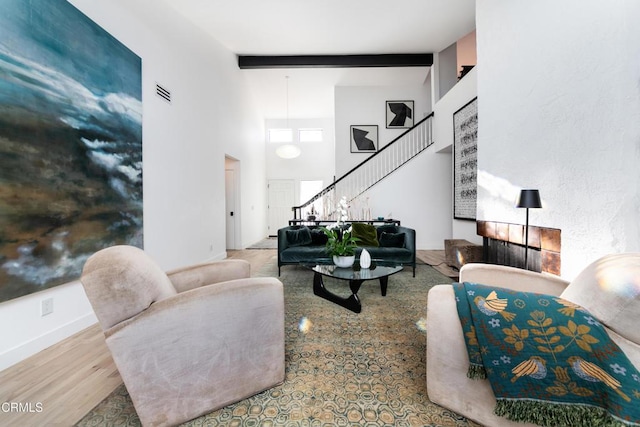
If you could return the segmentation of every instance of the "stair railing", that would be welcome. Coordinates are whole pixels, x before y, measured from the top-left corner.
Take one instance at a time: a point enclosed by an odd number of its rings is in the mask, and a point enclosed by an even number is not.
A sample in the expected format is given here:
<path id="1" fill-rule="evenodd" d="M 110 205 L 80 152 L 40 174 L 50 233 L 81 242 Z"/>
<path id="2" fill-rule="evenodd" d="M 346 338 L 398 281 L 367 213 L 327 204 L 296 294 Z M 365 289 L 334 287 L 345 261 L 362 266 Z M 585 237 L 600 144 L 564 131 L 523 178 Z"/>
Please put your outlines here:
<path id="1" fill-rule="evenodd" d="M 363 161 L 315 195 L 302 205 L 292 207 L 294 215 L 294 220 L 303 219 L 302 212 L 306 210 L 318 200 L 322 199 L 322 211 L 318 215 L 323 219 L 328 219 L 334 216 L 334 208 L 340 198 L 345 197 L 350 204 L 362 194 L 433 144 L 433 112 L 412 127 Z M 365 206 L 358 212 L 351 212 L 352 219 L 360 219 L 367 220 L 367 210 Z"/>

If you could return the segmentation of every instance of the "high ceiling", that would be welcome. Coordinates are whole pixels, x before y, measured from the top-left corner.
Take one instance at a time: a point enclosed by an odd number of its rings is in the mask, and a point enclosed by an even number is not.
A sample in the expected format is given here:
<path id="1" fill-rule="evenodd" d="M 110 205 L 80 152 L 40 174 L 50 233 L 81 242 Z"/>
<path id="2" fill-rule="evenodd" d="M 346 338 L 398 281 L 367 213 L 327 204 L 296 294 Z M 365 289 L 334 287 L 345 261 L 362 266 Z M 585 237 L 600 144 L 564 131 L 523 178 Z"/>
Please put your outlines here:
<path id="1" fill-rule="evenodd" d="M 163 0 L 233 52 L 242 55 L 336 55 L 359 54 L 426 53 L 439 52 L 470 32 L 475 28 L 475 0 L 402 0 L 394 2 L 382 0 Z M 425 67 L 401 68 L 374 68 L 245 70 L 246 77 L 259 105 L 267 118 L 284 118 L 286 107 L 285 94 L 288 75 L 290 118 L 303 117 L 333 117 L 333 87 L 339 85 L 390 85 L 402 81 L 409 85 L 422 84 L 429 71 Z"/>

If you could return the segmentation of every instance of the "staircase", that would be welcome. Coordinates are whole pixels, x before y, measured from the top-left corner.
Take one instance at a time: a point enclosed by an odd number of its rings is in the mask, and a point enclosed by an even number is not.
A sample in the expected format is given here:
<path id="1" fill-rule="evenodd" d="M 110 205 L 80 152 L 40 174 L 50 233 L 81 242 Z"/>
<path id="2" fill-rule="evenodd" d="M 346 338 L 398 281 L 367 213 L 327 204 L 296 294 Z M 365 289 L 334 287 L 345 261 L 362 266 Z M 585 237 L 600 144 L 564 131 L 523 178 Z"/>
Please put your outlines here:
<path id="1" fill-rule="evenodd" d="M 412 127 L 328 186 L 302 205 L 292 207 L 294 214 L 294 219 L 304 219 L 311 210 L 311 206 L 321 199 L 323 207 L 318 219 L 330 219 L 334 212 L 334 208 L 342 197 L 346 197 L 347 201 L 353 205 L 362 194 L 433 144 L 433 135 L 432 130 L 433 112 Z M 350 219 L 357 220 L 368 220 L 372 219 L 366 207 L 366 202 L 358 204 L 362 206 L 359 212 L 350 212 Z"/>

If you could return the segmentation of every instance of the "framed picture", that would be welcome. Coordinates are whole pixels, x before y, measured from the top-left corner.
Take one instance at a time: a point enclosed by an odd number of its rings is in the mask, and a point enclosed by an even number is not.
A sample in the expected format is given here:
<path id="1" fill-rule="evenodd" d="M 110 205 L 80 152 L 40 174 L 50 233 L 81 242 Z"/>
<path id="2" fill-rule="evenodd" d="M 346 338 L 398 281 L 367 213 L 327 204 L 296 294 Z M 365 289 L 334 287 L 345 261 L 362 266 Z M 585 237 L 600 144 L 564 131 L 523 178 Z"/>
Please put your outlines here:
<path id="1" fill-rule="evenodd" d="M 0 24 L 3 33 L 0 66 L 0 108 L 2 112 L 0 119 L 0 221 L 0 303 L 76 280 L 80 277 L 84 263 L 91 254 L 108 246 L 126 244 L 143 247 L 142 59 L 66 0 L 49 0 L 44 2 L 12 1 L 3 3 Z"/>
<path id="2" fill-rule="evenodd" d="M 414 123 L 414 101 L 386 101 L 386 128 L 396 128 L 400 129 L 413 127 Z"/>
<path id="3" fill-rule="evenodd" d="M 352 153 L 369 153 L 376 152 L 378 148 L 378 125 L 351 125 L 350 130 L 350 145 Z"/>
<path id="4" fill-rule="evenodd" d="M 477 192 L 477 145 L 478 127 L 477 96 L 453 114 L 454 134 L 453 150 L 454 154 L 454 219 L 476 220 Z"/>

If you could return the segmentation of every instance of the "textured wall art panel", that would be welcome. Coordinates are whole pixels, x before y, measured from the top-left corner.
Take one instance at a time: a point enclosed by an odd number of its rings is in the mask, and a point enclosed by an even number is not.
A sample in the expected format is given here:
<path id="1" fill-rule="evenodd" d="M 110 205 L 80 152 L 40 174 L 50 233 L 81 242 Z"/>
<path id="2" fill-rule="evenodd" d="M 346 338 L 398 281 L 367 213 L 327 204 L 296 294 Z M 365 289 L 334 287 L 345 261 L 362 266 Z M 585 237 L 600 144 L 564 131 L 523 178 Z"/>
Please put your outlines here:
<path id="1" fill-rule="evenodd" d="M 115 244 L 130 244 L 141 247 L 143 240 L 141 59 L 65 0 L 3 0 L 0 4 L 0 302 L 12 299 L 77 279 L 85 261 L 96 250 Z"/>
<path id="2" fill-rule="evenodd" d="M 453 146 L 454 154 L 454 219 L 460 219 L 475 220 L 477 203 L 477 153 L 478 119 L 477 98 L 474 99 L 455 112 L 453 116 L 454 122 L 454 142 Z"/>

